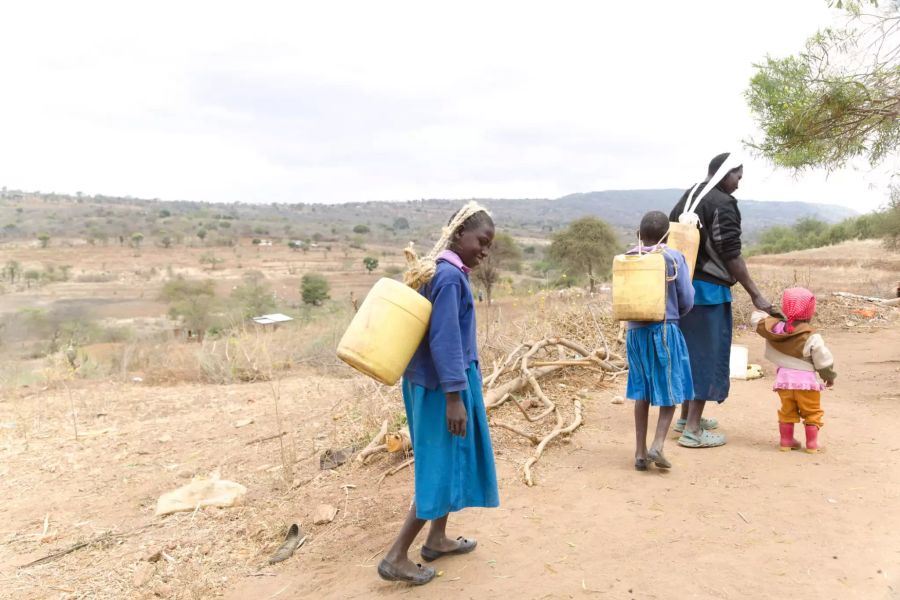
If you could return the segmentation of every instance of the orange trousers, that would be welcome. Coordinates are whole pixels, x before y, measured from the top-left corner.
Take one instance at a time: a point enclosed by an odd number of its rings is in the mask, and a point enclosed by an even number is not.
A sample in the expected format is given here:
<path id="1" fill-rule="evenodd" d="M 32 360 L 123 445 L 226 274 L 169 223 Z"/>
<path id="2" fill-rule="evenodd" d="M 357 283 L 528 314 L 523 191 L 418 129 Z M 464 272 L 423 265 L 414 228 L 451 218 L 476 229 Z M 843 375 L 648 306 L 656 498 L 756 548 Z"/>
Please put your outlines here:
<path id="1" fill-rule="evenodd" d="M 799 423 L 802 418 L 805 425 L 815 425 L 822 428 L 822 420 L 824 413 L 820 405 L 820 392 L 813 390 L 777 390 L 782 402 L 781 408 L 778 412 L 779 423 Z"/>

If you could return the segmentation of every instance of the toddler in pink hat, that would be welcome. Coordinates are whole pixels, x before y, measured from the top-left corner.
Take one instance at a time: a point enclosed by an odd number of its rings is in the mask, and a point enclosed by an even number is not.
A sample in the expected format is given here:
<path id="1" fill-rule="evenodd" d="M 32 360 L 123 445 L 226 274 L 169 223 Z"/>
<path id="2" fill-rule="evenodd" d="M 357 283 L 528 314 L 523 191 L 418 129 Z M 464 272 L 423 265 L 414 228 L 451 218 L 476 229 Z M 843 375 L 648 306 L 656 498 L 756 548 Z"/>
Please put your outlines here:
<path id="1" fill-rule="evenodd" d="M 806 451 L 810 453 L 818 452 L 818 432 L 822 425 L 823 413 L 820 402 L 820 391 L 833 386 L 836 374 L 833 368 L 834 360 L 822 337 L 810 323 L 816 308 L 816 299 L 813 293 L 802 287 L 785 289 L 782 299 L 782 311 L 787 321 L 779 319 L 760 311 L 753 312 L 750 322 L 759 335 L 766 339 L 766 358 L 778 366 L 774 390 L 779 394 L 782 405 L 778 413 L 780 436 L 780 450 L 787 451 L 801 448 L 801 443 L 794 438 L 794 425 L 803 419 L 806 435 Z M 821 384 L 816 377 L 817 372 L 825 383 Z"/>

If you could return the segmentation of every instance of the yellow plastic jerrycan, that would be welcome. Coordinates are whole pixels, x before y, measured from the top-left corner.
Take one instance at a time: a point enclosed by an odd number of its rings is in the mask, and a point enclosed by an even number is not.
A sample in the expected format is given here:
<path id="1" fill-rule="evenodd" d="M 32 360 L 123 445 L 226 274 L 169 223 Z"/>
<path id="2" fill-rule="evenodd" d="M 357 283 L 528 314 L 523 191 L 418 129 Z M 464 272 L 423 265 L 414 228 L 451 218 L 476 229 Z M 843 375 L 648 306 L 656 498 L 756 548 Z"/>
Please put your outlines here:
<path id="1" fill-rule="evenodd" d="M 667 244 L 669 247 L 679 251 L 684 255 L 689 271 L 692 279 L 700 243 L 700 232 L 696 225 L 690 223 L 670 222 Z"/>
<path id="2" fill-rule="evenodd" d="M 666 304 L 666 266 L 664 256 L 660 250 L 646 253 L 631 255 L 618 255 L 614 257 L 612 272 L 612 302 L 614 319 L 622 321 L 664 321 Z"/>
<path id="3" fill-rule="evenodd" d="M 352 367 L 386 385 L 394 385 L 401 377 L 427 330 L 432 308 L 431 303 L 416 291 L 400 282 L 387 278 L 381 278 L 371 289 L 344 334 L 337 348 L 337 356 Z"/>

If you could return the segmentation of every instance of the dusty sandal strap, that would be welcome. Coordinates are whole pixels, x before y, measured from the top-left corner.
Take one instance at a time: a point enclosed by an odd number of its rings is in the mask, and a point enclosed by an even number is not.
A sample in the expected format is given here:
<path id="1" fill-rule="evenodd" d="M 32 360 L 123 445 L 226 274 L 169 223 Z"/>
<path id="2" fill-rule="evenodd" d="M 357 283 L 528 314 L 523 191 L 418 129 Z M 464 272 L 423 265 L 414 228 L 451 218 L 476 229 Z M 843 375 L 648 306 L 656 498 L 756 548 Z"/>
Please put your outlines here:
<path id="1" fill-rule="evenodd" d="M 423 559 L 430 562 L 446 555 L 465 554 L 473 551 L 477 545 L 477 540 L 470 540 L 461 536 L 456 539 L 460 543 L 456 549 L 448 551 L 440 551 L 431 549 L 423 545 L 420 552 Z"/>
<path id="2" fill-rule="evenodd" d="M 420 564 L 417 564 L 418 572 L 412 576 L 401 573 L 395 570 L 393 565 L 384 559 L 378 565 L 378 573 L 381 578 L 388 581 L 395 581 L 407 583 L 414 585 L 424 585 L 431 581 L 436 575 L 435 569 L 428 567 L 424 567 Z"/>

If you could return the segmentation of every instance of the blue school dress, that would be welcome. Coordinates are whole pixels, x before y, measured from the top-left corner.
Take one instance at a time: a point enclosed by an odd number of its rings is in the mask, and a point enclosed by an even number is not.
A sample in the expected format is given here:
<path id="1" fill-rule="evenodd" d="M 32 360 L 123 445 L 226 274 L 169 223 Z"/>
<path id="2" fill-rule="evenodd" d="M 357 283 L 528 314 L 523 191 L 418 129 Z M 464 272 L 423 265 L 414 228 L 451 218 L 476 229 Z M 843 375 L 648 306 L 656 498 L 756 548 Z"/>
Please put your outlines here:
<path id="1" fill-rule="evenodd" d="M 415 498 L 417 519 L 432 520 L 467 507 L 495 507 L 499 505 L 499 495 L 491 440 L 483 397 L 475 334 L 475 306 L 467 275 L 463 270 L 461 261 L 439 260 L 434 278 L 419 291 L 433 304 L 429 330 L 406 370 L 401 385 L 415 459 Z M 467 411 L 467 431 L 465 437 L 454 436 L 447 430 L 445 392 L 458 392 Z"/>
<path id="2" fill-rule="evenodd" d="M 693 399 L 694 393 L 688 349 L 678 321 L 693 307 L 694 293 L 685 259 L 679 251 L 661 245 L 666 258 L 667 276 L 676 278 L 667 284 L 665 320 L 658 322 L 629 322 L 626 340 L 627 355 L 629 367 L 626 394 L 629 399 L 647 401 L 653 406 L 674 406 Z"/>

